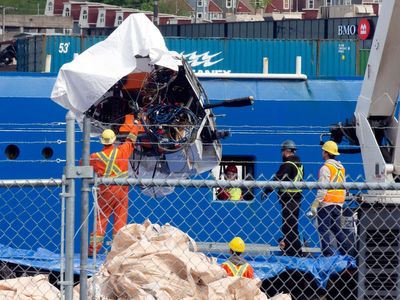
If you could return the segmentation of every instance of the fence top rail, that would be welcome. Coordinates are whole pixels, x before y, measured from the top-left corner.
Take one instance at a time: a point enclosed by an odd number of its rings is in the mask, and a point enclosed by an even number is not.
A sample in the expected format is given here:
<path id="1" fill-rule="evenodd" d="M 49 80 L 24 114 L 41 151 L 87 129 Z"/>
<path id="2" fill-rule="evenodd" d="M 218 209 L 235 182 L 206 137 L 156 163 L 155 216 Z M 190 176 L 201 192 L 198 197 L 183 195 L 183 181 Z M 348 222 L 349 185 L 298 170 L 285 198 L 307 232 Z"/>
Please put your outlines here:
<path id="1" fill-rule="evenodd" d="M 62 179 L 12 179 L 8 180 L 0 180 L 0 187 L 48 187 L 52 187 L 61 186 L 62 184 Z"/>
<path id="2" fill-rule="evenodd" d="M 293 188 L 302 189 L 339 189 L 354 190 L 400 190 L 400 183 L 390 182 L 357 182 L 335 183 L 323 183 L 315 181 L 292 182 L 288 181 L 267 181 L 245 180 L 228 181 L 224 180 L 209 180 L 187 179 L 147 179 L 125 178 L 97 178 L 92 182 L 96 185 L 102 184 L 107 185 L 113 184 L 118 185 L 134 185 L 157 186 L 170 186 L 193 187 L 206 187 L 210 188 L 225 187 L 263 188 L 282 189 L 289 189 Z"/>

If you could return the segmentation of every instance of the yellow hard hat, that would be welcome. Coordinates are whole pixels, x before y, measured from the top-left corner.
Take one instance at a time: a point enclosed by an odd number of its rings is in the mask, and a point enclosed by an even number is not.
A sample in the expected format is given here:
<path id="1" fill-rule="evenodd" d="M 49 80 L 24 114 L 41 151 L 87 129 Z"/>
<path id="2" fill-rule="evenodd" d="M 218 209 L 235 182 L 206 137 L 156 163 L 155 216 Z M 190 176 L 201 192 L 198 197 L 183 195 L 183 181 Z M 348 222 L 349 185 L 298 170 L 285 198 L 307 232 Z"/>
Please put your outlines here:
<path id="1" fill-rule="evenodd" d="M 229 246 L 232 251 L 242 253 L 245 251 L 245 244 L 243 240 L 239 237 L 235 237 L 229 242 Z"/>
<path id="2" fill-rule="evenodd" d="M 322 147 L 323 150 L 331 154 L 337 156 L 335 155 L 340 155 L 339 151 L 338 153 L 338 148 L 337 144 L 333 141 L 328 141 L 324 143 Z"/>
<path id="3" fill-rule="evenodd" d="M 113 130 L 109 129 L 105 129 L 102 134 L 100 140 L 103 145 L 110 145 L 114 143 L 116 139 L 116 136 Z"/>

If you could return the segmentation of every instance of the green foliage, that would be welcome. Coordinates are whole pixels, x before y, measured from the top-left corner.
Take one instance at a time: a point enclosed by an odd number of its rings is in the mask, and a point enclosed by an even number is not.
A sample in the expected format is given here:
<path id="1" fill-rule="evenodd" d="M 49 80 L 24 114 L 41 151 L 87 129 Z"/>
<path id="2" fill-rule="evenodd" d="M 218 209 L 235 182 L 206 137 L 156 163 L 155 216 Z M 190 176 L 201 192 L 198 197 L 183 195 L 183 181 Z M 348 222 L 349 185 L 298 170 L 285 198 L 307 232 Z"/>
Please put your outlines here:
<path id="1" fill-rule="evenodd" d="M 272 3 L 272 0 L 251 0 L 250 2 L 253 7 L 257 9 L 260 8 L 264 8 L 268 6 L 268 5 Z"/>
<path id="2" fill-rule="evenodd" d="M 144 10 L 148 10 L 152 11 L 153 9 L 153 0 L 104 0 L 94 0 L 89 2 L 100 2 L 113 5 L 138 9 Z"/>
<path id="3" fill-rule="evenodd" d="M 183 16 L 190 16 L 187 5 L 185 5 L 185 0 L 161 0 L 157 3 L 159 3 L 159 11 L 167 14 L 171 14 Z"/>
<path id="4" fill-rule="evenodd" d="M 18 14 L 37 15 L 38 13 L 42 15 L 44 14 L 46 0 L 0 0 L 0 6 L 12 7 L 16 9 L 8 9 L 6 10 L 6 14 Z"/>

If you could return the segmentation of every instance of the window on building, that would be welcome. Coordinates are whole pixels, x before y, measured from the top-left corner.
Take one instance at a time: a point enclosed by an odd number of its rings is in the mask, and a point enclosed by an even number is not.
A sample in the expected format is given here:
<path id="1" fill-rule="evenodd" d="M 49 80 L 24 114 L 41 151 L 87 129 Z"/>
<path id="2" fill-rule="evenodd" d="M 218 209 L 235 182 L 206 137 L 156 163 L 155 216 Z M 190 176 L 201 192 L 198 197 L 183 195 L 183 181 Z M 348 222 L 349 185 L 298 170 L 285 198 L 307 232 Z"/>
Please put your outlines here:
<path id="1" fill-rule="evenodd" d="M 219 13 L 211 13 L 211 18 L 213 19 L 217 19 L 221 18 Z"/>
<path id="2" fill-rule="evenodd" d="M 325 2 L 325 6 L 332 6 L 332 0 L 326 0 Z"/>
<path id="3" fill-rule="evenodd" d="M 223 156 L 222 161 L 220 165 L 216 167 L 211 171 L 213 176 L 217 180 L 228 180 L 229 173 L 233 171 L 237 172 L 236 178 L 231 180 L 254 180 L 254 168 L 255 156 Z M 239 193 L 237 193 L 237 189 L 231 194 L 238 196 L 237 194 L 241 194 L 240 200 L 245 201 L 249 201 L 254 200 L 254 193 L 253 189 L 240 188 Z M 229 189 L 226 192 L 218 188 L 213 188 L 213 200 L 219 201 L 228 200 L 239 200 L 237 199 L 229 199 Z"/>
<path id="4" fill-rule="evenodd" d="M 70 10 L 67 6 L 67 8 L 65 8 L 65 12 L 64 16 L 70 16 Z"/>
<path id="5" fill-rule="evenodd" d="M 203 5 L 203 0 L 197 0 L 197 7 L 202 7 Z"/>
<path id="6" fill-rule="evenodd" d="M 290 5 L 290 0 L 284 0 L 283 3 L 283 9 L 288 10 Z"/>
<path id="7" fill-rule="evenodd" d="M 314 7 L 314 0 L 307 0 L 307 8 L 309 9 L 313 9 Z"/>
<path id="8" fill-rule="evenodd" d="M 199 19 L 203 18 L 203 14 L 200 12 L 197 13 L 197 18 Z"/>
<path id="9" fill-rule="evenodd" d="M 49 12 L 53 12 L 53 3 L 50 1 L 49 0 L 48 6 L 48 10 Z"/>
<path id="10" fill-rule="evenodd" d="M 120 25 L 121 24 L 123 20 L 122 16 L 118 16 L 117 21 L 117 25 Z"/>
<path id="11" fill-rule="evenodd" d="M 99 18 L 99 22 L 102 24 L 105 22 L 105 18 L 104 13 L 101 13 Z"/>
<path id="12" fill-rule="evenodd" d="M 226 0 L 226 8 L 232 8 L 232 0 Z"/>
<path id="13" fill-rule="evenodd" d="M 83 20 L 87 20 L 88 15 L 87 17 L 87 11 L 85 10 L 83 10 L 82 14 L 82 18 Z"/>

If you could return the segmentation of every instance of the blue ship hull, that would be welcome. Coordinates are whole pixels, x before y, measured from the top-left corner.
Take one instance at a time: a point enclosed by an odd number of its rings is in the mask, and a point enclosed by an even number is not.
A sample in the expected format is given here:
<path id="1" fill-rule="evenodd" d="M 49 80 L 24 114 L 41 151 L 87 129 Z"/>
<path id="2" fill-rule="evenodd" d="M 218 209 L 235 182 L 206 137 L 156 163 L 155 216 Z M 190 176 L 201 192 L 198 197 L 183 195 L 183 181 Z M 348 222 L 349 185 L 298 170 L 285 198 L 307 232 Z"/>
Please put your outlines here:
<path id="1" fill-rule="evenodd" d="M 299 146 L 298 152 L 305 166 L 305 178 L 316 180 L 322 161 L 320 146 L 320 134 L 328 133 L 331 125 L 352 117 L 361 86 L 362 80 L 294 80 L 200 79 L 211 101 L 242 97 L 252 95 L 255 100 L 253 107 L 239 108 L 214 108 L 218 129 L 229 129 L 232 137 L 222 140 L 223 156 L 250 157 L 254 160 L 254 179 L 268 180 L 277 169 L 281 161 L 279 145 L 284 139 L 293 139 Z M 1 162 L 0 167 L 1 179 L 46 178 L 61 178 L 65 161 L 65 110 L 49 99 L 56 75 L 21 73 L 2 73 L 0 77 L 1 124 L 0 139 Z M 213 201 L 213 189 L 186 189 L 176 188 L 175 193 L 155 200 L 143 195 L 136 189 L 131 189 L 130 196 L 129 222 L 142 222 L 148 218 L 153 222 L 162 224 L 169 223 L 186 232 L 198 242 L 225 242 L 235 235 L 246 237 L 246 242 L 276 246 L 280 237 L 280 206 L 274 194 L 267 201 L 261 198 L 261 191 L 254 190 L 254 199 L 250 201 L 231 202 Z M 52 225 L 47 227 L 45 234 L 36 235 L 26 228 L 26 237 L 16 240 L 13 229 L 0 236 L 0 244 L 10 244 L 17 248 L 23 248 L 47 245 L 48 250 L 57 250 L 60 244 L 59 237 L 60 219 L 55 217 Z M 48 209 L 46 205 L 28 206 L 33 200 L 26 196 L 11 200 L 25 207 L 22 215 L 9 212 L 10 205 L 0 206 L 2 228 L 10 227 L 16 218 L 28 219 L 34 224 L 40 224 Z M 303 239 L 312 247 L 318 247 L 318 238 L 312 221 L 305 215 L 314 199 L 315 191 L 304 191 L 305 197 L 301 205 L 300 230 Z M 347 174 L 354 180 L 363 173 L 361 155 L 341 155 L 341 160 L 347 168 Z M 19 157 L 14 160 L 8 160 L 5 155 L 10 144 L 19 147 Z M 46 160 L 43 155 L 46 146 L 53 151 L 52 157 Z M 80 152 L 80 131 L 76 138 L 77 142 L 76 153 L 79 160 Z M 101 145 L 92 142 L 91 151 L 98 151 Z M 76 206 L 77 213 L 80 205 L 78 195 Z M 210 174 L 203 174 L 202 178 L 210 178 Z M 79 252 L 79 237 L 75 249 Z M 56 210 L 60 206 L 57 202 L 53 204 Z M 74 219 L 79 220 L 79 213 Z"/>

